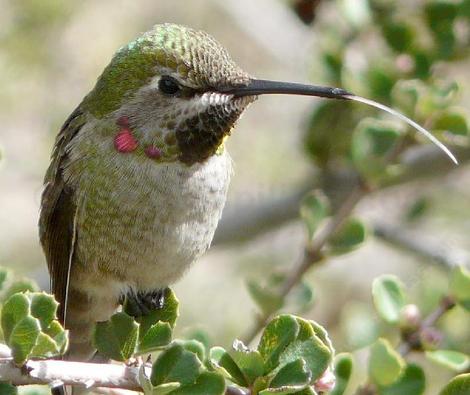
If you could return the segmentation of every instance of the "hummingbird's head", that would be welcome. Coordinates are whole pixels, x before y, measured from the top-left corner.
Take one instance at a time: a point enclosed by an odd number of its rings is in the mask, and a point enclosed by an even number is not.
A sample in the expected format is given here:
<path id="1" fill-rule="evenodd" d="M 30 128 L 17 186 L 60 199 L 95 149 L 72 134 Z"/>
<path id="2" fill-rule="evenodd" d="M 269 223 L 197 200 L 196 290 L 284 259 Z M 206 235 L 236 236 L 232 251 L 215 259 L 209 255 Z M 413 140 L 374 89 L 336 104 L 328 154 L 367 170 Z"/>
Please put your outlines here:
<path id="1" fill-rule="evenodd" d="M 189 164 L 203 161 L 216 152 L 247 105 L 255 99 L 256 95 L 247 95 L 236 97 L 227 91 L 250 84 L 250 77 L 236 65 L 227 52 L 216 40 L 206 33 L 174 24 L 155 25 L 155 27 L 118 51 L 99 79 L 94 89 L 87 97 L 84 104 L 93 115 L 122 125 L 119 120 L 125 119 L 133 133 L 139 148 L 144 151 L 150 147 L 159 154 L 154 157 L 159 160 L 180 160 Z"/>

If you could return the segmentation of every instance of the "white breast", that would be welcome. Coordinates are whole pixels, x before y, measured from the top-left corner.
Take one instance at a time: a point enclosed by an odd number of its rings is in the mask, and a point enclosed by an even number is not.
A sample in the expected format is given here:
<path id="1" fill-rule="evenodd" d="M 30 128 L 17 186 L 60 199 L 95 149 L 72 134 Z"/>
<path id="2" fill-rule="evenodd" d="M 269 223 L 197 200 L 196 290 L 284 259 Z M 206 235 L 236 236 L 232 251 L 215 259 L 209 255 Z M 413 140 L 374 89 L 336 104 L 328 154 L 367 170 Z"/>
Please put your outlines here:
<path id="1" fill-rule="evenodd" d="M 193 261 L 197 259 L 209 246 L 224 206 L 231 173 L 231 160 L 227 152 L 211 157 L 205 163 L 188 166 L 178 162 L 168 163 L 158 163 L 146 157 L 117 153 L 103 142 L 93 145 L 95 152 L 90 151 L 91 140 L 81 139 L 71 152 L 71 160 L 66 170 L 68 181 L 81 191 L 77 196 L 78 212 L 77 259 L 79 263 L 81 275 L 104 277 L 108 275 L 123 286 L 144 290 L 151 290 L 165 287 L 177 280 Z M 77 149 L 81 144 L 89 147 L 80 147 L 80 151 L 93 152 L 84 158 Z"/>

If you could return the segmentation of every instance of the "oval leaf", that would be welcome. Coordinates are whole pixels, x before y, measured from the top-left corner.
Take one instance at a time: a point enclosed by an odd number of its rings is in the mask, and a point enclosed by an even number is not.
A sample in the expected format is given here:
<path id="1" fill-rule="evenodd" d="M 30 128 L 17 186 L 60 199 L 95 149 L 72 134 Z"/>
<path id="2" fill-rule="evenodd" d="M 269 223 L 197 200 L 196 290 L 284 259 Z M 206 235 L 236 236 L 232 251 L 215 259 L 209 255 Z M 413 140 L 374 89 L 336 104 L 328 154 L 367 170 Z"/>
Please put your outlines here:
<path id="1" fill-rule="evenodd" d="M 249 384 L 244 375 L 236 363 L 226 350 L 221 347 L 214 347 L 210 350 L 209 357 L 209 362 L 214 370 L 215 370 L 234 383 L 243 387 L 248 387 Z"/>
<path id="2" fill-rule="evenodd" d="M 167 322 L 158 322 L 151 326 L 145 333 L 143 337 L 139 336 L 139 343 L 137 349 L 137 353 L 142 354 L 149 353 L 157 350 L 164 346 L 168 345 L 171 341 L 172 333 L 171 325 Z"/>
<path id="3" fill-rule="evenodd" d="M 446 386 L 440 393 L 440 395 L 468 395 L 470 386 L 470 373 L 455 376 Z"/>
<path id="4" fill-rule="evenodd" d="M 330 209 L 328 201 L 325 195 L 321 191 L 317 190 L 308 194 L 302 201 L 300 207 L 300 215 L 304 222 L 307 228 L 310 240 L 312 239 L 318 227 L 323 220 L 329 215 Z"/>
<path id="5" fill-rule="evenodd" d="M 470 311 L 470 271 L 463 266 L 459 266 L 453 269 L 450 282 L 450 290 L 452 294 L 460 305 L 467 310 Z"/>
<path id="6" fill-rule="evenodd" d="M 388 323 L 398 323 L 400 317 L 400 313 L 406 302 L 405 299 L 405 295 L 402 283 L 396 276 L 390 275 L 384 275 L 374 279 L 372 286 L 372 294 L 375 307 L 380 316 Z"/>
<path id="7" fill-rule="evenodd" d="M 202 372 L 197 378 L 196 382 L 192 384 L 181 387 L 170 394 L 175 395 L 223 395 L 225 392 L 225 382 L 224 378 L 220 375 L 216 373 L 212 372 Z"/>
<path id="8" fill-rule="evenodd" d="M 402 357 L 392 347 L 386 339 L 380 339 L 375 343 L 373 344 L 370 351 L 369 366 L 369 374 L 374 383 L 380 386 L 389 386 L 398 380 L 404 369 L 405 363 Z"/>
<path id="9" fill-rule="evenodd" d="M 201 368 L 201 364 L 195 353 L 185 350 L 182 345 L 174 344 L 162 353 L 154 363 L 152 367 L 152 371 L 150 379 L 152 384 L 155 386 L 166 383 L 177 382 L 183 385 L 194 383 L 197 377 L 199 376 Z"/>
<path id="10" fill-rule="evenodd" d="M 380 388 L 380 395 L 422 395 L 425 390 L 425 378 L 424 371 L 417 365 L 413 364 L 409 364 L 406 368 L 404 372 L 398 381 L 390 386 Z"/>
<path id="11" fill-rule="evenodd" d="M 295 318 L 289 315 L 280 315 L 272 320 L 266 327 L 262 335 L 260 342 L 258 346 L 258 350 L 264 361 L 266 373 L 270 371 L 276 367 L 279 361 L 279 357 L 284 350 L 291 342 L 295 340 L 299 332 L 299 326 Z"/>
<path id="12" fill-rule="evenodd" d="M 343 395 L 346 389 L 350 379 L 352 371 L 353 363 L 352 354 L 343 353 L 337 355 L 334 362 L 334 371 L 336 379 L 335 388 L 331 391 L 330 395 Z"/>
<path id="13" fill-rule="evenodd" d="M 9 345 L 11 349 L 14 362 L 20 365 L 24 363 L 30 356 L 31 352 L 36 344 L 40 331 L 40 325 L 39 320 L 31 316 L 27 316 L 17 323 L 11 332 L 8 346 Z"/>
<path id="14" fill-rule="evenodd" d="M 307 387 L 311 382 L 312 376 L 311 372 L 308 368 L 304 359 L 300 358 L 300 359 L 287 364 L 279 370 L 275 376 L 270 383 L 270 388 L 289 388 L 293 389 L 300 390 Z"/>
<path id="15" fill-rule="evenodd" d="M 245 347 L 241 342 L 236 340 L 233 345 L 233 351 L 229 352 L 235 362 L 242 372 L 246 380 L 251 386 L 257 378 L 263 375 L 264 371 L 264 363 L 263 359 L 261 355 L 258 351 L 254 350 L 250 350 Z"/>
<path id="16" fill-rule="evenodd" d="M 345 222 L 330 240 L 329 243 L 330 252 L 338 255 L 347 253 L 357 248 L 365 241 L 366 235 L 366 228 L 364 224 L 359 220 L 354 218 L 350 218 Z"/>
<path id="17" fill-rule="evenodd" d="M 98 351 L 103 355 L 117 361 L 126 361 L 134 354 L 137 342 L 139 326 L 132 317 L 122 312 L 113 315 L 109 321 L 102 322 L 98 322 L 95 327 L 94 336 L 94 343 Z"/>
<path id="18" fill-rule="evenodd" d="M 434 351 L 426 351 L 426 357 L 434 362 L 453 370 L 457 372 L 463 371 L 469 367 L 470 367 L 470 357 L 463 353 L 455 351 L 449 350 L 438 350 Z"/>
<path id="19" fill-rule="evenodd" d="M 14 327 L 25 317 L 30 314 L 30 301 L 25 294 L 20 293 L 10 296 L 3 306 L 1 314 L 1 320 L 2 328 L 5 340 L 9 346 L 10 337 Z"/>

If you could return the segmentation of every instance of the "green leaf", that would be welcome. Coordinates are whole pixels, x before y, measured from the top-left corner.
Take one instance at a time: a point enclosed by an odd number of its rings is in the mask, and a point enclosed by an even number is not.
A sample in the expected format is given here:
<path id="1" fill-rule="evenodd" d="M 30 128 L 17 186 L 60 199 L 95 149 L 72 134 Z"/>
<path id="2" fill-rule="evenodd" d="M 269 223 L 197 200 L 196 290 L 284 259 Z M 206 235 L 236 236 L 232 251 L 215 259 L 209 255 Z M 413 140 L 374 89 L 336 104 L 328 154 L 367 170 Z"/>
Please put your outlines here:
<path id="1" fill-rule="evenodd" d="M 265 372 L 269 372 L 278 365 L 280 355 L 291 342 L 295 340 L 299 332 L 299 325 L 294 317 L 290 315 L 281 315 L 276 317 L 268 324 L 263 332 L 260 342 L 258 346 L 258 350 L 264 361 L 265 368 Z"/>
<path id="2" fill-rule="evenodd" d="M 11 332 L 8 345 L 10 346 L 15 363 L 21 365 L 29 358 L 30 354 L 34 347 L 40 333 L 40 324 L 38 319 L 28 316 L 22 319 L 16 324 Z"/>
<path id="3" fill-rule="evenodd" d="M 8 281 L 8 280 L 11 276 L 11 271 L 4 267 L 0 266 L 0 292 L 3 292 L 4 289 Z"/>
<path id="4" fill-rule="evenodd" d="M 172 332 L 172 328 L 168 322 L 157 322 L 148 329 L 142 337 L 139 336 L 139 341 L 137 349 L 137 353 L 141 354 L 150 353 L 159 349 L 167 345 L 171 342 Z"/>
<path id="5" fill-rule="evenodd" d="M 13 281 L 5 292 L 4 296 L 5 300 L 16 293 L 25 293 L 29 292 L 33 293 L 38 291 L 40 289 L 39 288 L 35 281 L 31 279 L 17 279 Z"/>
<path id="6" fill-rule="evenodd" d="M 378 338 L 379 330 L 379 324 L 372 308 L 364 303 L 353 301 L 346 303 L 341 312 L 341 321 L 342 332 L 346 339 L 349 348 L 354 350 L 368 346 L 374 342 Z"/>
<path id="7" fill-rule="evenodd" d="M 371 346 L 369 362 L 369 374 L 373 382 L 380 386 L 388 386 L 397 381 L 405 368 L 405 363 L 402 357 L 392 347 L 387 340 L 380 338 Z"/>
<path id="8" fill-rule="evenodd" d="M 390 323 L 395 324 L 399 322 L 401 309 L 405 306 L 406 302 L 405 299 L 405 294 L 402 283 L 396 276 L 390 275 L 384 275 L 374 279 L 372 286 L 372 294 L 375 307 L 380 316 L 387 322 Z"/>
<path id="9" fill-rule="evenodd" d="M 189 351 L 185 350 L 183 346 L 176 344 L 174 344 L 159 355 L 158 359 L 154 362 L 150 379 L 152 384 L 155 386 L 166 383 L 177 382 L 183 385 L 194 383 L 201 370 L 201 363 L 195 354 Z"/>
<path id="10" fill-rule="evenodd" d="M 452 271 L 450 283 L 450 290 L 452 294 L 458 303 L 467 310 L 470 311 L 470 271 L 462 266 L 457 266 Z"/>
<path id="11" fill-rule="evenodd" d="M 60 346 L 49 336 L 41 332 L 38 336 L 34 347 L 31 352 L 29 357 L 34 358 L 51 358 L 60 355 Z"/>
<path id="12" fill-rule="evenodd" d="M 340 228 L 330 240 L 328 245 L 332 254 L 336 254 L 338 255 L 347 253 L 357 248 L 365 241 L 366 235 L 366 228 L 364 224 L 359 220 L 354 218 L 349 218 Z"/>
<path id="13" fill-rule="evenodd" d="M 424 82 L 418 79 L 411 80 L 399 80 L 394 86 L 391 93 L 392 106 L 398 108 L 406 114 L 411 117 L 415 117 L 415 110 L 419 99 L 423 92 L 425 92 L 427 88 Z"/>
<path id="14" fill-rule="evenodd" d="M 464 18 L 470 19 L 470 0 L 462 0 L 460 4 L 459 13 L 459 15 L 463 17 Z"/>
<path id="15" fill-rule="evenodd" d="M 57 307 L 58 309 L 58 304 L 52 296 L 43 292 L 31 294 L 31 315 L 39 319 L 41 326 L 43 330 L 47 328 L 56 317 Z"/>
<path id="16" fill-rule="evenodd" d="M 455 37 L 453 27 L 454 20 L 458 13 L 458 4 L 445 0 L 435 0 L 425 5 L 425 13 L 428 25 L 434 35 L 436 46 L 437 44 L 437 55 L 442 58 L 448 58 L 454 53 L 455 41 Z"/>
<path id="17" fill-rule="evenodd" d="M 248 387 L 250 383 L 247 380 L 237 364 L 229 354 L 226 350 L 221 347 L 214 347 L 210 350 L 209 357 L 209 362 L 213 369 L 221 374 L 228 379 L 234 383 L 239 385 L 243 387 Z"/>
<path id="18" fill-rule="evenodd" d="M 408 24 L 401 22 L 389 22 L 384 25 L 383 30 L 383 34 L 389 46 L 394 50 L 398 52 L 406 52 L 413 43 L 415 37 L 415 33 L 412 27 Z"/>
<path id="19" fill-rule="evenodd" d="M 417 365 L 413 364 L 409 364 L 398 381 L 389 386 L 380 388 L 378 393 L 381 395 L 422 395 L 425 390 L 425 375 L 422 369 Z"/>
<path id="20" fill-rule="evenodd" d="M 296 360 L 285 365 L 279 370 L 270 383 L 270 388 L 290 388 L 298 390 L 305 388 L 311 382 L 312 376 L 311 372 L 308 368 L 306 363 L 304 359 L 300 358 L 301 359 Z"/>
<path id="21" fill-rule="evenodd" d="M 449 110 L 440 114 L 438 118 L 434 121 L 433 129 L 438 130 L 446 131 L 457 135 L 468 136 L 468 126 L 466 118 L 462 113 L 455 110 Z"/>
<path id="22" fill-rule="evenodd" d="M 225 384 L 224 378 L 220 375 L 216 373 L 212 372 L 202 372 L 197 378 L 195 383 L 183 386 L 176 390 L 171 393 L 171 395 L 223 395 L 226 389 Z"/>
<path id="23" fill-rule="evenodd" d="M 369 67 L 367 71 L 366 78 L 368 86 L 370 91 L 370 95 L 380 101 L 390 101 L 391 94 L 393 87 L 396 82 L 397 78 L 396 73 L 394 69 L 390 67 L 386 68 L 379 66 L 374 65 Z"/>
<path id="24" fill-rule="evenodd" d="M 167 288 L 164 295 L 164 306 L 160 309 L 151 311 L 149 314 L 138 318 L 140 325 L 140 330 L 143 337 L 145 333 L 151 327 L 159 321 L 164 322 L 168 322 L 173 329 L 179 313 L 178 307 L 179 303 L 174 293 L 171 289 Z"/>
<path id="25" fill-rule="evenodd" d="M 327 368 L 332 358 L 332 354 L 325 344 L 316 336 L 304 341 L 299 341 L 297 340 L 288 345 L 284 351 L 281 354 L 279 358 L 279 364 L 280 366 L 288 364 L 299 359 L 304 359 L 308 368 L 311 373 L 311 380 L 314 381 L 320 377 Z"/>
<path id="26" fill-rule="evenodd" d="M 294 310 L 300 313 L 310 311 L 313 306 L 315 301 L 315 297 L 314 290 L 312 285 L 305 281 L 300 281 L 292 290 L 287 296 L 283 307 L 290 308 L 288 309 Z"/>
<path id="27" fill-rule="evenodd" d="M 16 324 L 28 315 L 30 314 L 30 301 L 25 294 L 15 294 L 9 297 L 3 306 L 1 314 L 1 318 L 2 328 L 5 340 L 8 345 L 11 333 Z"/>
<path id="28" fill-rule="evenodd" d="M 51 337 L 57 346 L 60 354 L 62 354 L 66 351 L 68 344 L 68 334 L 57 320 L 53 320 L 50 324 L 43 332 L 47 335 Z"/>
<path id="29" fill-rule="evenodd" d="M 305 196 L 301 203 L 300 208 L 300 215 L 307 227 L 309 238 L 312 239 L 317 229 L 320 224 L 330 213 L 330 208 L 329 203 L 326 197 L 320 190 L 317 190 L 312 192 Z"/>
<path id="30" fill-rule="evenodd" d="M 337 355 L 334 361 L 334 372 L 336 377 L 336 381 L 334 389 L 330 393 L 330 395 L 343 395 L 348 385 L 351 376 L 353 365 L 353 359 L 351 354 L 346 353 L 342 353 Z"/>
<path id="31" fill-rule="evenodd" d="M 155 387 L 152 386 L 151 392 L 151 395 L 163 395 L 170 394 L 174 391 L 181 387 L 181 383 L 171 382 L 173 383 L 169 383 L 161 384 Z M 144 391 L 145 395 L 148 393 Z"/>
<path id="32" fill-rule="evenodd" d="M 451 380 L 443 389 L 440 393 L 440 395 L 468 395 L 470 386 L 470 373 L 459 375 Z"/>
<path id="33" fill-rule="evenodd" d="M 417 220 L 423 217 L 425 215 L 428 210 L 430 206 L 430 201 L 427 197 L 423 196 L 418 198 L 406 209 L 405 218 L 406 220 L 410 222 Z"/>
<path id="34" fill-rule="evenodd" d="M 174 341 L 174 343 L 175 344 L 181 345 L 184 349 L 193 353 L 198 357 L 201 362 L 204 362 L 206 358 L 205 355 L 205 349 L 204 344 L 194 339 L 186 340 L 182 340 L 178 339 Z"/>
<path id="35" fill-rule="evenodd" d="M 236 340 L 233 345 L 233 349 L 230 354 L 235 362 L 242 372 L 245 378 L 249 385 L 253 384 L 255 380 L 259 377 L 263 375 L 265 368 L 263 358 L 259 352 L 255 350 L 250 350 L 245 347 L 242 342 Z"/>
<path id="36" fill-rule="evenodd" d="M 455 351 L 449 350 L 438 350 L 434 351 L 426 351 L 426 357 L 432 361 L 448 368 L 457 372 L 463 371 L 470 367 L 470 357 L 463 353 Z"/>
<path id="37" fill-rule="evenodd" d="M 334 355 L 335 351 L 332 342 L 326 329 L 322 326 L 314 321 L 310 320 L 309 322 L 314 330 L 316 338 L 317 336 L 329 350 L 332 355 Z"/>
<path id="38" fill-rule="evenodd" d="M 333 101 L 325 101 L 316 106 L 310 118 L 304 139 L 304 143 L 307 153 L 320 167 L 324 167 L 329 161 L 339 158 L 344 158 L 349 151 L 351 136 L 351 125 L 354 125 L 357 118 L 362 116 L 361 109 L 353 106 L 348 102 L 331 100 Z"/>
<path id="39" fill-rule="evenodd" d="M 447 0 L 434 0 L 425 5 L 425 14 L 430 28 L 434 31 L 438 32 L 442 29 L 442 25 L 448 25 L 454 20 L 458 13 L 458 6 L 454 3 Z"/>
<path id="40" fill-rule="evenodd" d="M 5 395 L 18 395 L 18 389 L 12 385 L 7 383 L 4 383 L 0 382 L 0 394 Z"/>
<path id="41" fill-rule="evenodd" d="M 247 282 L 247 288 L 250 295 L 262 312 L 268 315 L 280 309 L 283 305 L 283 298 L 279 294 L 276 289 L 271 288 L 268 284 L 265 288 L 261 286 L 255 281 L 251 280 Z"/>
<path id="42" fill-rule="evenodd" d="M 136 348 L 139 329 L 139 324 L 130 316 L 125 313 L 121 312 L 113 315 L 110 320 L 103 322 L 98 322 L 95 327 L 94 338 L 94 342 L 97 349 L 102 355 L 117 361 L 126 361 L 132 356 Z"/>
<path id="43" fill-rule="evenodd" d="M 204 348 L 208 351 L 210 348 L 211 344 L 211 340 L 209 335 L 206 330 L 205 330 L 201 328 L 191 328 L 189 331 L 185 332 L 185 338 L 188 339 L 192 340 L 196 340 L 204 345 Z"/>
<path id="44" fill-rule="evenodd" d="M 374 181 L 379 180 L 387 176 L 387 163 L 386 156 L 393 148 L 401 135 L 400 128 L 396 123 L 369 118 L 365 118 L 359 123 L 354 132 L 351 148 L 351 153 L 354 164 L 359 172 L 367 179 Z"/>

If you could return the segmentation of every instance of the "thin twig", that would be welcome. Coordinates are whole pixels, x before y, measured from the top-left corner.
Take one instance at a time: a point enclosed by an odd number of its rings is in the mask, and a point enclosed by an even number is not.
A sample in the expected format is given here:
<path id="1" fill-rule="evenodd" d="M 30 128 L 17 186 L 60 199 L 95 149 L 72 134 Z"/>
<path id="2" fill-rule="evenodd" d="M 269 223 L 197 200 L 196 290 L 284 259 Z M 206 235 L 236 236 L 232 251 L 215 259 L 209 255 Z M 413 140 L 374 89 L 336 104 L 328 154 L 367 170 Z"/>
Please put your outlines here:
<path id="1" fill-rule="evenodd" d="M 434 262 L 447 269 L 451 269 L 457 265 L 470 265 L 470 254 L 466 251 L 455 248 L 447 248 L 441 244 L 410 231 L 402 227 L 381 222 L 376 222 L 373 226 L 374 235 L 379 238 L 387 242 L 428 259 L 430 262 Z"/>
<path id="2" fill-rule="evenodd" d="M 286 279 L 280 289 L 281 300 L 283 300 L 300 281 L 306 272 L 317 263 L 322 260 L 322 255 L 321 250 L 341 226 L 351 213 L 356 205 L 369 191 L 363 183 L 359 183 L 350 193 L 347 199 L 345 200 L 336 213 L 318 233 L 314 239 L 309 243 L 304 252 L 303 258 L 301 262 L 293 272 Z M 252 329 L 243 337 L 243 341 L 247 344 L 251 343 L 259 332 L 268 322 L 273 314 L 266 313 L 258 317 Z"/>
<path id="3" fill-rule="evenodd" d="M 407 355 L 412 351 L 423 351 L 422 336 L 423 332 L 434 328 L 438 320 L 455 306 L 455 302 L 452 297 L 447 296 L 443 297 L 437 308 L 424 318 L 418 328 L 410 333 L 403 334 L 403 339 L 397 348 L 398 352 L 403 356 Z"/>

